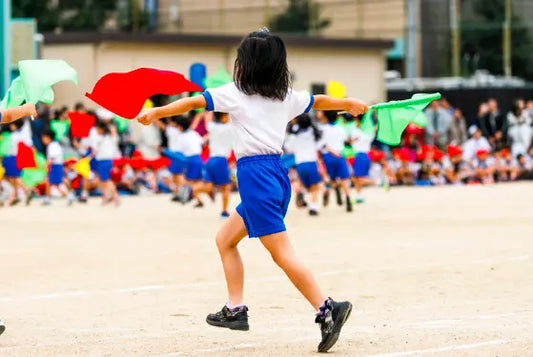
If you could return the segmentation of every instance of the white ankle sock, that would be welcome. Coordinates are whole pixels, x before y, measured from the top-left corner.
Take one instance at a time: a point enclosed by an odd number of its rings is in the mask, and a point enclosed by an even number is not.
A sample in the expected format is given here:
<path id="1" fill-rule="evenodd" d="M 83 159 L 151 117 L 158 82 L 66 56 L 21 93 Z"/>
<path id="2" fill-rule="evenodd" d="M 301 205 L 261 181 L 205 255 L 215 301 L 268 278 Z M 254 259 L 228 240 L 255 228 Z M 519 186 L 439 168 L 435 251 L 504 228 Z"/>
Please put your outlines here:
<path id="1" fill-rule="evenodd" d="M 226 304 L 226 307 L 230 309 L 231 310 L 232 310 L 245 306 L 243 303 L 237 304 L 232 304 L 228 301 Z"/>

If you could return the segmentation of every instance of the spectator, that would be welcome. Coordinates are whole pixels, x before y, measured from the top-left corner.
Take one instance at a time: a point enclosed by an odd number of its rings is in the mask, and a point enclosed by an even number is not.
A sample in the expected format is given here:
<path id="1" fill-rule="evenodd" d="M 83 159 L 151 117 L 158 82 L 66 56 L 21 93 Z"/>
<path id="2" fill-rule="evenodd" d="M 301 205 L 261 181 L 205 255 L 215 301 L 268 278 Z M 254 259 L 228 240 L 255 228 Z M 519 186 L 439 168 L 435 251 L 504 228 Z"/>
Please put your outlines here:
<path id="1" fill-rule="evenodd" d="M 506 136 L 506 121 L 504 117 L 500 112 L 497 101 L 494 99 L 490 99 L 487 104 L 488 104 L 488 112 L 483 115 L 480 120 L 480 129 L 482 130 L 483 136 L 487 138 L 493 149 L 498 151 L 502 149 L 505 145 Z"/>
<path id="2" fill-rule="evenodd" d="M 526 156 L 521 154 L 520 153 L 517 157 L 518 167 L 518 171 L 517 180 L 532 180 L 533 178 L 533 169 L 530 162 L 528 162 Z"/>
<path id="3" fill-rule="evenodd" d="M 471 126 L 469 129 L 469 133 L 472 137 L 466 141 L 463 146 L 463 159 L 468 162 L 472 162 L 472 160 L 476 157 L 476 153 L 480 150 L 490 150 L 490 145 L 487 139 L 484 136 L 483 138 L 481 129 L 475 126 Z"/>
<path id="4" fill-rule="evenodd" d="M 442 107 L 438 101 L 433 101 L 426 110 L 426 114 L 428 119 L 428 123 L 426 129 L 427 144 L 435 145 L 441 149 L 446 147 L 448 143 L 448 137 L 447 133 L 452 120 L 451 115 Z"/>
<path id="5" fill-rule="evenodd" d="M 532 117 L 533 119 L 533 100 L 529 99 L 526 104 L 526 108 L 525 108 L 528 113 L 531 119 Z M 531 125 L 533 126 L 533 120 Z"/>
<path id="6" fill-rule="evenodd" d="M 513 156 L 526 153 L 531 144 L 532 132 L 531 123 L 532 121 L 527 110 L 525 110 L 519 99 L 514 103 L 512 111 L 509 112 L 507 116 L 508 134 L 511 144 L 511 151 Z"/>
<path id="7" fill-rule="evenodd" d="M 453 113 L 453 119 L 450 125 L 448 136 L 451 143 L 455 145 L 460 146 L 467 140 L 467 132 L 466 121 L 460 109 L 455 109 Z"/>
<path id="8" fill-rule="evenodd" d="M 483 102 L 479 104 L 477 114 L 473 117 L 471 119 L 468 124 L 468 127 L 472 126 L 481 127 L 481 121 L 484 116 L 488 113 L 488 104 L 484 102 Z"/>

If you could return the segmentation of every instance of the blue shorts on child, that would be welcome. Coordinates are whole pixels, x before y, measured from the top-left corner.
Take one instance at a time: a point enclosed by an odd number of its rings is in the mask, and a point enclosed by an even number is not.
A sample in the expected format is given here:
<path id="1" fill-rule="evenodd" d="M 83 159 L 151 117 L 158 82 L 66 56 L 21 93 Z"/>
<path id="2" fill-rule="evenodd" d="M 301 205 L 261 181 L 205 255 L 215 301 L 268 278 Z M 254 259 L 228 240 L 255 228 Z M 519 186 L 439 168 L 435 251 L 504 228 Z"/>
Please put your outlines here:
<path id="1" fill-rule="evenodd" d="M 237 162 L 237 179 L 239 186 L 241 201 L 237 208 L 237 211 L 244 221 L 248 234 L 249 238 L 259 237 L 285 231 L 284 218 L 287 212 L 291 196 L 291 186 L 287 171 L 282 165 L 281 160 L 279 155 L 259 155 L 240 158 Z"/>
<path id="2" fill-rule="evenodd" d="M 326 167 L 327 173 L 331 180 L 342 179 L 340 180 L 349 179 L 350 175 L 348 163 L 344 157 L 339 157 L 329 153 L 326 153 L 322 155 L 324 163 Z"/>
<path id="3" fill-rule="evenodd" d="M 3 175 L 7 178 L 16 178 L 20 177 L 22 171 L 18 169 L 16 163 L 16 156 L 6 156 L 3 158 L 2 165 L 5 171 Z"/>
<path id="4" fill-rule="evenodd" d="M 109 181 L 111 177 L 111 172 L 113 165 L 113 164 L 112 160 L 98 160 L 97 167 L 97 173 L 100 180 L 106 182 L 104 181 Z"/>
<path id="5" fill-rule="evenodd" d="M 301 182 L 307 188 L 308 188 L 321 182 L 322 178 L 318 170 L 318 166 L 316 162 L 304 162 L 306 163 L 301 163 L 297 165 L 296 169 Z"/>
<path id="6" fill-rule="evenodd" d="M 202 180 L 203 163 L 200 156 L 198 155 L 194 155 L 192 156 L 188 156 L 186 159 L 186 169 L 185 176 L 187 180 L 198 181 L 198 180 Z"/>
<path id="7" fill-rule="evenodd" d="M 230 177 L 230 173 L 227 160 L 225 157 L 212 157 L 205 163 L 204 174 L 204 182 L 212 183 L 216 186 L 228 185 L 231 181 Z"/>
<path id="8" fill-rule="evenodd" d="M 170 163 L 169 170 L 171 174 L 175 175 L 179 175 L 183 174 L 184 171 L 187 163 L 186 158 L 182 154 L 177 152 L 173 152 L 173 154 L 170 158 Z"/>
<path id="9" fill-rule="evenodd" d="M 369 157 L 367 153 L 359 153 L 355 156 L 354 165 L 353 163 L 354 176 L 357 177 L 367 177 L 369 173 L 371 162 Z"/>
<path id="10" fill-rule="evenodd" d="M 49 174 L 48 178 L 51 185 L 59 185 L 63 182 L 64 169 L 62 164 L 52 164 L 49 169 Z"/>

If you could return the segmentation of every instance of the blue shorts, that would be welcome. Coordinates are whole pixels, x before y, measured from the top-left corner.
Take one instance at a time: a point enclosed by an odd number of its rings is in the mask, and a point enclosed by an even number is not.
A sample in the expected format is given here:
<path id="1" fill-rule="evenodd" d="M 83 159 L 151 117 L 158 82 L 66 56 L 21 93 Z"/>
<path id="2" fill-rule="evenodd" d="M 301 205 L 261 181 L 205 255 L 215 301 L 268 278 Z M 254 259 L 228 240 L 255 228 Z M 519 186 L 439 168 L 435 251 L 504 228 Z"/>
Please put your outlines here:
<path id="1" fill-rule="evenodd" d="M 3 159 L 2 167 L 3 165 L 5 171 L 3 175 L 7 178 L 19 178 L 21 174 L 21 169 L 20 171 L 17 167 L 16 160 L 16 156 L 5 156 Z"/>
<path id="2" fill-rule="evenodd" d="M 211 157 L 207 162 L 204 169 L 204 181 L 207 182 L 212 183 L 216 186 L 220 186 L 225 185 L 231 183 L 230 174 L 227 159 L 224 157 Z"/>
<path id="3" fill-rule="evenodd" d="M 321 182 L 322 178 L 318 170 L 318 166 L 316 162 L 307 162 L 296 165 L 296 169 L 300 180 L 305 187 L 308 188 Z"/>
<path id="4" fill-rule="evenodd" d="M 288 170 L 292 168 L 296 167 L 295 156 L 296 155 L 290 154 L 283 154 L 281 158 L 282 163 L 284 167 Z"/>
<path id="5" fill-rule="evenodd" d="M 344 157 L 338 157 L 329 153 L 326 153 L 322 155 L 323 157 L 323 161 L 326 167 L 327 173 L 331 180 L 335 180 L 340 179 L 342 180 L 347 179 L 350 177 L 349 167 L 347 162 Z"/>
<path id="6" fill-rule="evenodd" d="M 170 164 L 169 169 L 170 173 L 174 175 L 179 175 L 183 174 L 184 171 L 187 163 L 185 158 L 182 154 L 174 151 L 172 156 L 169 156 L 170 160 Z"/>
<path id="7" fill-rule="evenodd" d="M 185 176 L 187 180 L 195 181 L 202 180 L 203 176 L 202 174 L 203 168 L 203 163 L 200 156 L 198 155 L 193 155 L 195 156 L 190 156 L 186 158 L 186 169 Z"/>
<path id="8" fill-rule="evenodd" d="M 61 164 L 52 164 L 50 167 L 48 176 L 49 184 L 53 185 L 57 185 L 61 184 L 63 180 L 64 170 L 63 165 Z"/>
<path id="9" fill-rule="evenodd" d="M 97 159 L 93 157 L 93 159 L 92 157 L 89 163 L 90 165 L 90 170 L 93 172 L 97 172 L 98 170 L 98 161 Z"/>
<path id="10" fill-rule="evenodd" d="M 106 182 L 104 181 L 109 181 L 111 178 L 111 172 L 113 165 L 113 161 L 111 160 L 98 160 L 97 163 L 97 173 L 100 180 Z"/>
<path id="11" fill-rule="evenodd" d="M 358 153 L 355 157 L 355 158 L 353 166 L 354 171 L 354 175 L 356 178 L 363 177 L 367 177 L 369 173 L 371 162 L 369 157 L 367 153 Z"/>
<path id="12" fill-rule="evenodd" d="M 287 171 L 283 166 L 279 155 L 259 155 L 240 158 L 237 162 L 237 177 L 241 202 L 237 207 L 237 211 L 244 221 L 248 234 L 249 238 L 259 237 L 285 231 L 284 218 L 287 212 L 291 196 L 291 186 Z"/>

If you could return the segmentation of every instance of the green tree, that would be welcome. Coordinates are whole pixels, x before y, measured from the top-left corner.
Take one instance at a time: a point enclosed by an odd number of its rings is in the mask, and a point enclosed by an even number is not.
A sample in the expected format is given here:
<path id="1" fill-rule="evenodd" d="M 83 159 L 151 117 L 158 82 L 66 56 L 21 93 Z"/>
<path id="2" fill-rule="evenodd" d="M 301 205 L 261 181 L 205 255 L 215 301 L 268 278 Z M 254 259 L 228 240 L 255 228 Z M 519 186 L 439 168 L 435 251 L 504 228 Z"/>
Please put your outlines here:
<path id="1" fill-rule="evenodd" d="M 471 70 L 485 69 L 494 74 L 503 74 L 503 25 L 505 18 L 505 1 L 499 0 L 470 0 L 472 13 L 465 15 L 461 25 L 462 47 L 463 54 L 470 58 L 476 58 L 474 68 L 471 62 L 469 66 Z M 512 61 L 513 75 L 533 81 L 533 64 L 528 60 L 529 54 L 533 51 L 533 47 L 526 28 L 521 18 L 513 14 L 511 23 L 512 43 Z"/>
<path id="2" fill-rule="evenodd" d="M 269 26 L 272 31 L 290 33 L 302 33 L 307 34 L 312 33 L 316 33 L 330 25 L 330 19 L 321 19 L 319 15 L 320 13 L 320 6 L 312 0 L 290 0 L 289 5 L 286 12 L 273 17 L 270 21 Z"/>

